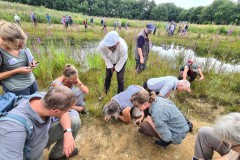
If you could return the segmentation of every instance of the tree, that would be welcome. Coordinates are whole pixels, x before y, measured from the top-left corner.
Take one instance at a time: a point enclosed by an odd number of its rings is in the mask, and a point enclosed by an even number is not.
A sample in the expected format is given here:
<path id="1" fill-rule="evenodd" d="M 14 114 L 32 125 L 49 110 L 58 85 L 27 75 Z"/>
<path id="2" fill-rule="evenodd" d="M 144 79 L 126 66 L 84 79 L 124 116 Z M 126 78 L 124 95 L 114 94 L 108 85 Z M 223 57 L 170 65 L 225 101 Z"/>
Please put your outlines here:
<path id="1" fill-rule="evenodd" d="M 151 12 L 151 19 L 159 21 L 167 21 L 168 19 L 168 15 L 167 6 L 166 8 L 165 4 L 159 4 L 159 5 L 154 7 Z"/>

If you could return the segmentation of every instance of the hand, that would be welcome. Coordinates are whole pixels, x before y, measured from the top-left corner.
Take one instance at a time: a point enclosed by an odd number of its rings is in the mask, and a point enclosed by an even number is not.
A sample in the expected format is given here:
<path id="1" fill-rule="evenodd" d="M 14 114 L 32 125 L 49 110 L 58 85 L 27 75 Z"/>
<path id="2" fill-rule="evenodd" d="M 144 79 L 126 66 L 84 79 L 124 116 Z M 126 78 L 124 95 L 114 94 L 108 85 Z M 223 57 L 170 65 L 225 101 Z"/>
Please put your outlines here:
<path id="1" fill-rule="evenodd" d="M 115 70 L 115 67 L 114 67 L 112 68 L 111 69 L 112 74 Z"/>
<path id="2" fill-rule="evenodd" d="M 201 78 L 197 81 L 200 81 L 204 79 L 204 77 L 199 77 Z"/>
<path id="3" fill-rule="evenodd" d="M 20 67 L 18 68 L 17 69 L 17 73 L 26 74 L 30 73 L 32 71 L 31 67 Z"/>
<path id="4" fill-rule="evenodd" d="M 32 63 L 29 63 L 29 65 L 31 68 L 35 68 L 39 62 L 36 62 L 34 59 Z"/>
<path id="5" fill-rule="evenodd" d="M 105 116 L 104 118 L 105 122 L 108 122 L 110 120 L 111 116 Z"/>
<path id="6" fill-rule="evenodd" d="M 135 123 L 136 124 L 139 126 L 141 126 L 142 119 L 140 118 L 136 120 Z"/>
<path id="7" fill-rule="evenodd" d="M 72 152 L 73 151 L 75 147 L 74 143 L 74 139 L 71 132 L 65 132 L 64 135 L 64 142 L 63 151 L 67 158 L 68 157 L 69 157 Z"/>
<path id="8" fill-rule="evenodd" d="M 144 64 L 144 58 L 143 57 L 141 58 L 140 56 L 140 63 L 143 64 Z"/>

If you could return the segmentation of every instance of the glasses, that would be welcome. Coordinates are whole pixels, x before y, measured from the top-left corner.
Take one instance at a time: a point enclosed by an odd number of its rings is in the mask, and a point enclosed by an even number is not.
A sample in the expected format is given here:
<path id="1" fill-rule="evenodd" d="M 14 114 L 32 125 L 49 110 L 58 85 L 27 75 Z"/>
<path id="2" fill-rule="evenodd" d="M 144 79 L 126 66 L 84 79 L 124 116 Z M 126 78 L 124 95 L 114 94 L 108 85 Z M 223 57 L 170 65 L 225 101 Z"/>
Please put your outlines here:
<path id="1" fill-rule="evenodd" d="M 65 110 L 67 109 L 58 109 L 66 112 L 67 112 L 71 110 L 72 109 Z"/>

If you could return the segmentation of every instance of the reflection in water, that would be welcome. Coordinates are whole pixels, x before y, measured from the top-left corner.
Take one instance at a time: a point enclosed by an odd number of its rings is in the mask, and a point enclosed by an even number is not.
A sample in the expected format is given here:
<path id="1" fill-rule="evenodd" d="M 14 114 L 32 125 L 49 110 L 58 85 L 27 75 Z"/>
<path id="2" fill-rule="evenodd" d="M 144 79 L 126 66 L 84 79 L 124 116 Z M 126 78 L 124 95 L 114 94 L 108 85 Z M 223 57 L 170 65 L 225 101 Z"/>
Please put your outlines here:
<path id="1" fill-rule="evenodd" d="M 240 72 L 240 65 L 234 65 L 227 63 L 222 62 L 214 58 L 205 58 L 196 56 L 193 50 L 189 49 L 185 49 L 182 47 L 177 46 L 175 47 L 172 45 L 162 45 L 161 47 L 155 46 L 153 46 L 152 50 L 157 53 L 160 57 L 166 58 L 170 60 L 174 63 L 176 62 L 175 60 L 180 57 L 184 58 L 183 59 L 183 62 L 187 62 L 187 60 L 191 59 L 199 64 L 203 70 L 208 71 L 213 70 L 217 73 L 224 72 L 222 73 L 231 72 Z"/>

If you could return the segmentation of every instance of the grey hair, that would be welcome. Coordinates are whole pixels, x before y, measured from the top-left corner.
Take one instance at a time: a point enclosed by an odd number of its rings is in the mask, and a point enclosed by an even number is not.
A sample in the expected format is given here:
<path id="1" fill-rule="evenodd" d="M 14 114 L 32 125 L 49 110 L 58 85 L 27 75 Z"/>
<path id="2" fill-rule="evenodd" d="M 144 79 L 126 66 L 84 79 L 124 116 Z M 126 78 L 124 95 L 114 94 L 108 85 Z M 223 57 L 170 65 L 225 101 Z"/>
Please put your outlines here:
<path id="1" fill-rule="evenodd" d="M 47 93 L 43 99 L 43 104 L 45 108 L 50 109 L 68 109 L 72 106 L 76 104 L 76 96 L 74 92 L 72 92 L 72 90 L 65 86 L 55 86 L 49 91 Z"/>
<path id="2" fill-rule="evenodd" d="M 184 89 L 185 88 L 190 88 L 190 82 L 187 80 L 179 80 L 178 85 L 182 85 Z"/>
<path id="3" fill-rule="evenodd" d="M 115 118 L 116 119 L 117 119 L 117 115 L 119 115 L 120 111 L 120 105 L 118 104 L 119 103 L 113 100 L 111 100 L 111 101 L 104 105 L 103 110 L 104 115 L 107 116 L 114 116 Z"/>
<path id="4" fill-rule="evenodd" d="M 237 142 L 235 143 L 240 144 L 240 113 L 235 112 L 221 117 L 217 119 L 215 125 L 213 127 L 215 134 L 222 140 L 230 143 L 230 141 Z"/>

